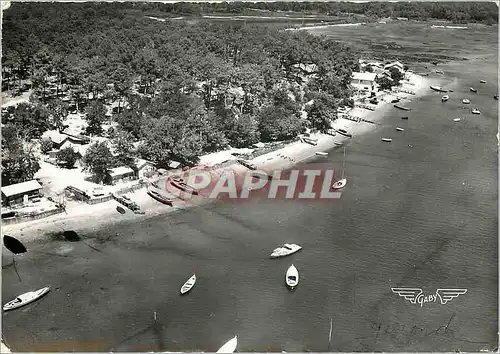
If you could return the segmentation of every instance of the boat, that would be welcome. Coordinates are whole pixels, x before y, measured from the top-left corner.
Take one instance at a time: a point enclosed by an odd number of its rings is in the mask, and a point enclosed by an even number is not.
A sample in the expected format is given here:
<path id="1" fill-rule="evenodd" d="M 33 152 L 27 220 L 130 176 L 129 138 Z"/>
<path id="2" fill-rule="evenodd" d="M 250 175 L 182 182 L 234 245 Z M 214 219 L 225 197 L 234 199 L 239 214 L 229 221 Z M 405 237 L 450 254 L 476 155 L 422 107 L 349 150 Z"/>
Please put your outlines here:
<path id="1" fill-rule="evenodd" d="M 392 103 L 396 103 L 400 102 L 400 99 L 398 98 L 394 99 L 390 102 Z"/>
<path id="2" fill-rule="evenodd" d="M 458 122 L 462 119 L 460 118 L 454 118 L 453 120 L 454 122 Z"/>
<path id="3" fill-rule="evenodd" d="M 404 129 L 399 127 L 396 127 L 396 130 L 399 131 L 404 131 Z"/>
<path id="4" fill-rule="evenodd" d="M 470 104 L 470 100 L 468 99 L 464 99 L 463 98 L 462 103 L 466 104 Z"/>
<path id="5" fill-rule="evenodd" d="M 273 250 L 272 255 L 271 253 L 270 258 L 277 258 L 287 256 L 297 252 L 303 248 L 299 245 L 295 244 L 284 244 L 284 245 Z"/>
<path id="6" fill-rule="evenodd" d="M 385 142 L 392 142 L 392 139 L 390 138 L 382 138 L 381 140 Z"/>
<path id="7" fill-rule="evenodd" d="M 342 178 L 334 183 L 332 186 L 333 189 L 340 189 L 345 187 L 347 183 L 347 179 L 344 176 L 345 168 L 345 146 L 344 148 L 344 152 L 342 166 Z"/>
<path id="8" fill-rule="evenodd" d="M 126 210 L 122 207 L 121 206 L 117 206 L 116 209 L 120 214 L 125 214 Z"/>
<path id="9" fill-rule="evenodd" d="M 334 144 L 338 146 L 342 146 L 344 144 L 340 142 L 334 142 Z"/>
<path id="10" fill-rule="evenodd" d="M 475 109 L 472 109 L 472 114 L 481 114 L 480 110 L 476 109 L 478 108 L 473 108 Z"/>
<path id="11" fill-rule="evenodd" d="M 231 339 L 222 346 L 216 353 L 234 353 L 235 349 L 236 351 L 237 343 L 237 336 L 235 336 L 235 337 Z"/>
<path id="12" fill-rule="evenodd" d="M 442 88 L 443 87 L 432 85 L 431 84 L 430 88 L 435 91 L 440 92 L 448 92 L 447 90 Z"/>
<path id="13" fill-rule="evenodd" d="M 406 120 L 408 120 L 408 116 L 405 116 L 401 117 L 401 119 Z"/>
<path id="14" fill-rule="evenodd" d="M 314 154 L 321 156 L 328 156 L 328 153 L 324 152 L 317 152 Z"/>
<path id="15" fill-rule="evenodd" d="M 330 323 L 329 338 L 329 345 L 328 350 L 330 353 L 331 342 L 332 336 L 333 326 L 333 322 L 331 318 Z"/>
<path id="16" fill-rule="evenodd" d="M 477 93 L 477 89 L 476 89 L 472 87 L 470 87 L 470 91 L 476 93 Z"/>
<path id="17" fill-rule="evenodd" d="M 352 137 L 352 134 L 348 133 L 346 130 L 342 129 L 338 129 L 337 132 L 342 135 L 349 137 Z"/>
<path id="18" fill-rule="evenodd" d="M 163 196 L 157 192 L 152 190 L 148 190 L 147 193 L 149 195 L 154 199 L 164 204 L 171 206 L 173 205 L 173 199 L 169 198 Z"/>
<path id="19" fill-rule="evenodd" d="M 444 102 L 445 102 L 449 100 L 449 96 L 448 95 L 444 95 L 444 97 L 443 95 L 441 99 L 443 103 Z"/>
<path id="20" fill-rule="evenodd" d="M 494 95 L 494 99 L 498 100 L 499 99 L 499 95 L 497 94 L 498 95 Z"/>
<path id="21" fill-rule="evenodd" d="M 399 109 L 407 111 L 411 111 L 411 108 L 405 107 L 398 104 L 394 104 L 394 107 Z"/>
<path id="22" fill-rule="evenodd" d="M 50 287 L 45 287 L 38 290 L 25 293 L 21 295 L 20 295 L 13 300 L 7 303 L 3 306 L 3 310 L 6 311 L 18 308 L 26 305 L 40 298 L 50 291 Z"/>
<path id="23" fill-rule="evenodd" d="M 180 290 L 181 295 L 182 295 L 190 291 L 195 284 L 197 279 L 195 274 L 193 274 L 193 276 L 188 279 L 183 285 Z"/>
<path id="24" fill-rule="evenodd" d="M 298 271 L 294 265 L 292 264 L 288 269 L 286 273 L 286 278 L 285 276 L 286 283 L 290 288 L 292 290 L 298 285 L 299 279 L 299 275 Z"/>
<path id="25" fill-rule="evenodd" d="M 434 71 L 438 74 L 444 74 L 444 72 L 440 70 L 439 70 Z"/>
<path id="26" fill-rule="evenodd" d="M 488 81 L 484 80 L 480 80 L 481 81 L 479 82 L 484 84 Z"/>

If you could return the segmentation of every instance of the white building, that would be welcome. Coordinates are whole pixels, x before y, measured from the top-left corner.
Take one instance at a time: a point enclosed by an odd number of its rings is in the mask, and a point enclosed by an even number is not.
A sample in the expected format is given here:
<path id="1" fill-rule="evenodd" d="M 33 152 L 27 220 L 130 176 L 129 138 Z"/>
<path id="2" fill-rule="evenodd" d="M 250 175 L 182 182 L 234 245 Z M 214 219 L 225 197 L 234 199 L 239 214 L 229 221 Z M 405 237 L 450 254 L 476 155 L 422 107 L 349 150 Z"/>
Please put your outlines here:
<path id="1" fill-rule="evenodd" d="M 404 66 L 401 62 L 397 61 L 392 63 L 391 63 L 384 66 L 384 70 L 388 70 L 393 67 L 398 69 L 401 73 L 404 71 Z"/>
<path id="2" fill-rule="evenodd" d="M 352 76 L 351 85 L 358 90 L 369 90 L 373 91 L 375 88 L 375 80 L 377 75 L 376 73 L 362 72 L 364 73 L 358 72 L 353 72 Z"/>

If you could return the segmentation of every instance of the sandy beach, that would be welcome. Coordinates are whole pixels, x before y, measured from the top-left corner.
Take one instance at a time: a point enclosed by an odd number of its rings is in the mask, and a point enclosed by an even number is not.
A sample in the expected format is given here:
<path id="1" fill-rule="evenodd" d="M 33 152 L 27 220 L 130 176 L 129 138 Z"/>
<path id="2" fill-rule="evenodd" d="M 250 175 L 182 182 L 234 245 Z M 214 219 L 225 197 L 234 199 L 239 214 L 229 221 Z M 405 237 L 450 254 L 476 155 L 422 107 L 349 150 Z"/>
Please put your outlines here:
<path id="1" fill-rule="evenodd" d="M 193 196 L 189 201 L 175 200 L 172 207 L 163 204 L 151 198 L 146 192 L 146 187 L 127 194 L 145 213 L 144 215 L 136 214 L 129 210 L 124 214 L 119 214 L 116 209 L 119 203 L 114 200 L 94 205 L 90 205 L 77 202 L 68 202 L 67 207 L 67 213 L 60 214 L 37 220 L 3 226 L 3 232 L 25 241 L 29 241 L 44 237 L 48 233 L 69 230 L 80 231 L 98 229 L 104 226 L 126 221 L 137 221 L 213 202 L 201 196 Z M 375 123 L 357 122 L 342 118 L 337 119 L 331 126 L 335 129 L 344 129 L 354 136 L 349 138 L 338 133 L 334 136 L 320 133 L 311 134 L 311 138 L 317 139 L 317 144 L 313 145 L 300 141 L 289 144 L 279 150 L 273 151 L 250 160 L 259 169 L 269 173 L 274 170 L 284 170 L 289 169 L 301 162 L 315 157 L 317 152 L 325 152 L 350 139 L 360 139 L 364 133 L 373 131 L 392 107 L 391 100 L 397 97 L 405 104 L 416 99 L 426 91 L 433 80 L 412 73 L 408 80 L 403 81 L 401 88 L 413 90 L 415 95 L 405 93 L 379 92 L 377 96 L 380 102 L 374 111 L 356 107 L 347 112 L 348 115 L 368 119 Z M 228 159 L 231 155 L 229 150 L 201 157 L 200 162 L 207 164 L 216 164 Z M 238 164 L 225 168 L 237 175 L 244 173 L 248 169 Z"/>

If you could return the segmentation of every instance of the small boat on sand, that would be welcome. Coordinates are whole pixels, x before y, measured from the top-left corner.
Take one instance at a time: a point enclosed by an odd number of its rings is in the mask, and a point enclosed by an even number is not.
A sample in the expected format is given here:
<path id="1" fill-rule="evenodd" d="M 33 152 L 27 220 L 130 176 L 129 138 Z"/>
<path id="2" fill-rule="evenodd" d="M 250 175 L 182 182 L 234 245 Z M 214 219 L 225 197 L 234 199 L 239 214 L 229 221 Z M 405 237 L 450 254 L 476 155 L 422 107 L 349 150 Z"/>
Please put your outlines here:
<path id="1" fill-rule="evenodd" d="M 341 146 L 344 144 L 340 142 L 335 142 L 333 143 L 337 146 Z"/>
<path id="2" fill-rule="evenodd" d="M 319 156 L 328 156 L 328 153 L 324 152 L 316 152 L 315 154 Z"/>
<path id="3" fill-rule="evenodd" d="M 477 89 L 476 89 L 472 87 L 470 87 L 470 91 L 476 93 L 477 93 Z"/>
<path id="4" fill-rule="evenodd" d="M 401 102 L 400 101 L 400 99 L 398 98 L 394 99 L 390 102 L 394 104 L 395 103 Z"/>
<path id="5" fill-rule="evenodd" d="M 404 116 L 400 118 L 403 120 L 408 120 L 408 116 Z"/>
<path id="6" fill-rule="evenodd" d="M 396 127 L 396 130 L 399 131 L 404 131 L 404 128 Z"/>
<path id="7" fill-rule="evenodd" d="M 484 84 L 488 81 L 484 80 L 480 80 L 481 81 L 479 82 Z"/>
<path id="8" fill-rule="evenodd" d="M 430 88 L 435 91 L 440 92 L 448 92 L 447 90 L 442 88 L 443 87 L 432 85 L 431 84 Z"/>
<path id="9" fill-rule="evenodd" d="M 119 206 L 117 206 L 116 209 L 120 214 L 125 214 L 126 212 L 126 211 L 123 207 Z"/>
<path id="10" fill-rule="evenodd" d="M 298 285 L 299 279 L 299 275 L 298 271 L 294 265 L 292 264 L 288 269 L 286 273 L 286 278 L 285 276 L 286 283 L 290 288 L 292 290 Z"/>
<path id="11" fill-rule="evenodd" d="M 472 114 L 481 114 L 480 110 L 476 108 L 472 109 Z"/>
<path id="12" fill-rule="evenodd" d="M 284 257 L 292 254 L 297 252 L 303 248 L 299 245 L 295 244 L 284 244 L 284 245 L 273 250 L 272 255 L 271 253 L 270 258 L 275 258 Z"/>
<path id="13" fill-rule="evenodd" d="M 342 135 L 349 137 L 352 137 L 352 134 L 348 133 L 345 129 L 339 129 L 336 131 Z"/>
<path id="14" fill-rule="evenodd" d="M 392 139 L 390 138 L 382 138 L 381 140 L 384 142 L 392 142 Z"/>
<path id="15" fill-rule="evenodd" d="M 462 103 L 466 104 L 470 104 L 470 100 L 468 99 L 464 99 L 463 98 Z"/>
<path id="16" fill-rule="evenodd" d="M 454 118 L 453 120 L 454 122 L 458 122 L 462 119 L 460 118 Z"/>
<path id="17" fill-rule="evenodd" d="M 166 197 L 153 190 L 148 190 L 147 193 L 149 195 L 154 199 L 164 204 L 171 206 L 173 205 L 173 199 L 169 198 Z"/>
<path id="18" fill-rule="evenodd" d="M 235 336 L 235 337 L 231 339 L 222 346 L 216 353 L 234 353 L 235 349 L 236 351 L 237 343 L 237 336 Z"/>
<path id="19" fill-rule="evenodd" d="M 190 291 L 195 284 L 196 282 L 196 276 L 194 273 L 193 276 L 188 279 L 183 285 L 181 288 L 180 292 L 181 294 L 182 295 Z"/>
<path id="20" fill-rule="evenodd" d="M 443 103 L 444 102 L 445 102 L 449 100 L 449 96 L 448 95 L 444 95 L 444 97 L 443 95 L 441 99 Z"/>
<path id="21" fill-rule="evenodd" d="M 40 298 L 50 291 L 50 287 L 45 287 L 38 290 L 25 293 L 21 295 L 20 295 L 13 300 L 7 303 L 3 306 L 3 310 L 6 311 L 18 308 L 26 305 Z"/>
<path id="22" fill-rule="evenodd" d="M 411 108 L 405 107 L 398 104 L 394 104 L 394 107 L 405 111 L 411 111 Z"/>

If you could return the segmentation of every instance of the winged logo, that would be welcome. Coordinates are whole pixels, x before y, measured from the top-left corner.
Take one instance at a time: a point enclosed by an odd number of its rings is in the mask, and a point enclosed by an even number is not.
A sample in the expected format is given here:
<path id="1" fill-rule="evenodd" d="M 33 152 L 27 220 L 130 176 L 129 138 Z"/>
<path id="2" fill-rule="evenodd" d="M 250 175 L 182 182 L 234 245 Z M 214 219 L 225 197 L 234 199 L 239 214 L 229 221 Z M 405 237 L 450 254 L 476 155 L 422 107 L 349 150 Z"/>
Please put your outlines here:
<path id="1" fill-rule="evenodd" d="M 422 293 L 422 289 L 418 288 L 391 288 L 392 291 L 402 297 L 403 297 L 411 303 L 416 304 L 417 299 Z"/>
<path id="2" fill-rule="evenodd" d="M 467 291 L 467 289 L 437 289 L 436 293 L 439 297 L 441 302 L 443 305 L 447 303 L 462 294 L 465 294 Z"/>

